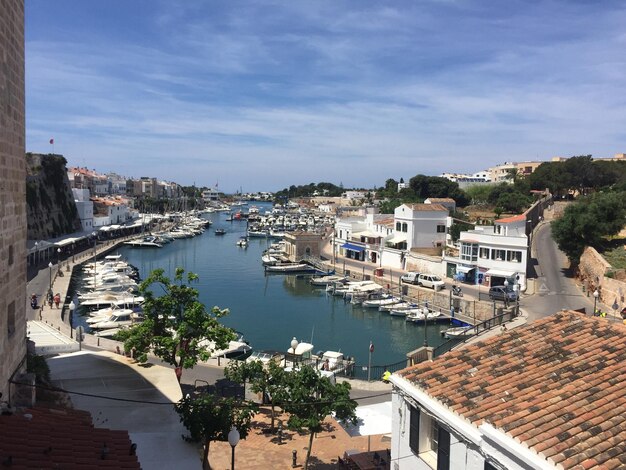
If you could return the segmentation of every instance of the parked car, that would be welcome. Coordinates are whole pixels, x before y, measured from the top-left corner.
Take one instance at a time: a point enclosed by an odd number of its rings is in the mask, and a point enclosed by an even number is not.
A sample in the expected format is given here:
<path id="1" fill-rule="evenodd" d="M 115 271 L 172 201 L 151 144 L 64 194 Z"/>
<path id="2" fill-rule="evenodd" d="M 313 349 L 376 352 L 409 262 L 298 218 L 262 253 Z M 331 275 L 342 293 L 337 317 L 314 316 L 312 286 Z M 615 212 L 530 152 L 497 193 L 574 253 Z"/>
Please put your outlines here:
<path id="1" fill-rule="evenodd" d="M 420 274 L 418 280 L 418 285 L 425 287 L 431 288 L 437 290 L 445 287 L 445 283 L 439 276 L 427 274 Z"/>
<path id="2" fill-rule="evenodd" d="M 510 301 L 515 302 L 518 298 L 518 293 L 510 288 L 503 286 L 495 286 L 490 288 L 489 293 L 489 298 L 492 300 Z"/>
<path id="3" fill-rule="evenodd" d="M 420 273 L 416 272 L 410 272 L 401 276 L 401 282 L 404 283 L 414 284 L 418 284 L 418 280 Z"/>

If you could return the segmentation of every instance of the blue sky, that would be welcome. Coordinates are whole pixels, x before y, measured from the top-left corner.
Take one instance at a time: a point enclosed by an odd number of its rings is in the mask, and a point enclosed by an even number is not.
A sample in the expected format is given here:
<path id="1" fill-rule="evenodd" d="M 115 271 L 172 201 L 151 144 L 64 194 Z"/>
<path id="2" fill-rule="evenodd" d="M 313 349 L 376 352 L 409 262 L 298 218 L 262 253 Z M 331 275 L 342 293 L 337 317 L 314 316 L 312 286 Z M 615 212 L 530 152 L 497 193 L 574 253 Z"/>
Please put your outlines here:
<path id="1" fill-rule="evenodd" d="M 224 191 L 276 190 L 292 184 L 328 181 L 348 187 L 380 187 L 387 178 L 408 178 L 419 173 L 437 175 L 444 171 L 477 171 L 497 163 L 586 154 L 602 157 L 626 151 L 626 6 L 623 2 L 434 0 L 430 1 L 333 1 L 58 0 L 26 0 L 26 68 L 27 152 L 50 152 L 49 138 L 55 138 L 55 152 L 64 154 L 71 164 L 133 176 L 151 176 L 184 184 L 218 185 Z"/>

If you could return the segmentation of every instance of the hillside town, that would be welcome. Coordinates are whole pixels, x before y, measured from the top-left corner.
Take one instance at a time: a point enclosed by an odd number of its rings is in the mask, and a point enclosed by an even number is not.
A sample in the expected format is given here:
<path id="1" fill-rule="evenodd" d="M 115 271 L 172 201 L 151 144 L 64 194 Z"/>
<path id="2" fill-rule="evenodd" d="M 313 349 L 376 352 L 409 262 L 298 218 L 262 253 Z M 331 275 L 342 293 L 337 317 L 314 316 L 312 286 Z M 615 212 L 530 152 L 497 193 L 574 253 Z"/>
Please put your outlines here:
<path id="1" fill-rule="evenodd" d="M 451 166 L 434 177 L 410 168 L 397 180 L 382 173 L 379 185 L 363 188 L 323 183 L 287 186 L 281 191 L 226 192 L 216 184 L 185 185 L 155 176 L 127 176 L 69 163 L 78 158 L 69 154 L 29 152 L 26 146 L 24 0 L 7 0 L 0 5 L 1 90 L 0 183 L 0 463 L 7 468 L 226 469 L 475 470 L 626 469 L 626 153 L 600 157 L 584 155 L 504 163 L 467 174 Z"/>

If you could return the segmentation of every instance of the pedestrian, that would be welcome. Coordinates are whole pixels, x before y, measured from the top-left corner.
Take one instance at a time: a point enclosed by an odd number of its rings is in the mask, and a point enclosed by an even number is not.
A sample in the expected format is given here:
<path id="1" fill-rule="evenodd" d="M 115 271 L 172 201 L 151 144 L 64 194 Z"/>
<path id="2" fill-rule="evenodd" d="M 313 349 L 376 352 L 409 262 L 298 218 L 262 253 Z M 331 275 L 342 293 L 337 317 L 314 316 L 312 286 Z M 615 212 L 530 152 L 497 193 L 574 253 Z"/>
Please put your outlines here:
<path id="1" fill-rule="evenodd" d="M 36 294 L 33 293 L 31 297 L 31 308 L 33 309 L 37 309 L 38 307 L 37 297 Z"/>
<path id="2" fill-rule="evenodd" d="M 55 304 L 56 308 L 59 308 L 60 300 L 60 295 L 58 292 L 54 297 L 53 299 Z"/>

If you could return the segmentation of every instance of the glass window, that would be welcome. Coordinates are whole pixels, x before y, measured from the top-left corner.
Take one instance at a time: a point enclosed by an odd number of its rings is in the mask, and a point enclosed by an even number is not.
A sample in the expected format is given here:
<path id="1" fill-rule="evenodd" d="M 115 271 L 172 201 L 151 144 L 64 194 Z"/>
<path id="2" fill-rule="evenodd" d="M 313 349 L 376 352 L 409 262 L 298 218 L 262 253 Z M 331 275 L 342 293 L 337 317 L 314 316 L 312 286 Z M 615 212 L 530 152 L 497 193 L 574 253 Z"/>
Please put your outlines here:
<path id="1" fill-rule="evenodd" d="M 507 251 L 507 261 L 521 263 L 522 259 L 522 252 L 520 251 Z"/>
<path id="2" fill-rule="evenodd" d="M 491 259 L 501 261 L 505 259 L 505 250 L 493 249 Z"/>
<path id="3" fill-rule="evenodd" d="M 408 231 L 408 227 L 407 223 L 402 223 L 402 232 L 406 232 L 405 233 Z"/>
<path id="4" fill-rule="evenodd" d="M 445 228 L 446 228 L 444 224 L 438 224 L 437 227 L 437 233 L 445 233 Z"/>
<path id="5" fill-rule="evenodd" d="M 483 259 L 489 259 L 489 252 L 490 252 L 489 248 L 480 248 L 480 258 Z"/>
<path id="6" fill-rule="evenodd" d="M 465 261 L 477 261 L 478 251 L 478 245 L 470 243 L 462 243 L 461 248 L 461 259 Z"/>
<path id="7" fill-rule="evenodd" d="M 15 301 L 14 301 L 7 305 L 7 323 L 8 331 L 7 329 L 8 336 L 9 338 L 13 336 L 15 333 Z"/>
<path id="8" fill-rule="evenodd" d="M 400 222 L 396 222 L 396 231 L 401 231 L 401 228 L 402 226 Z"/>

